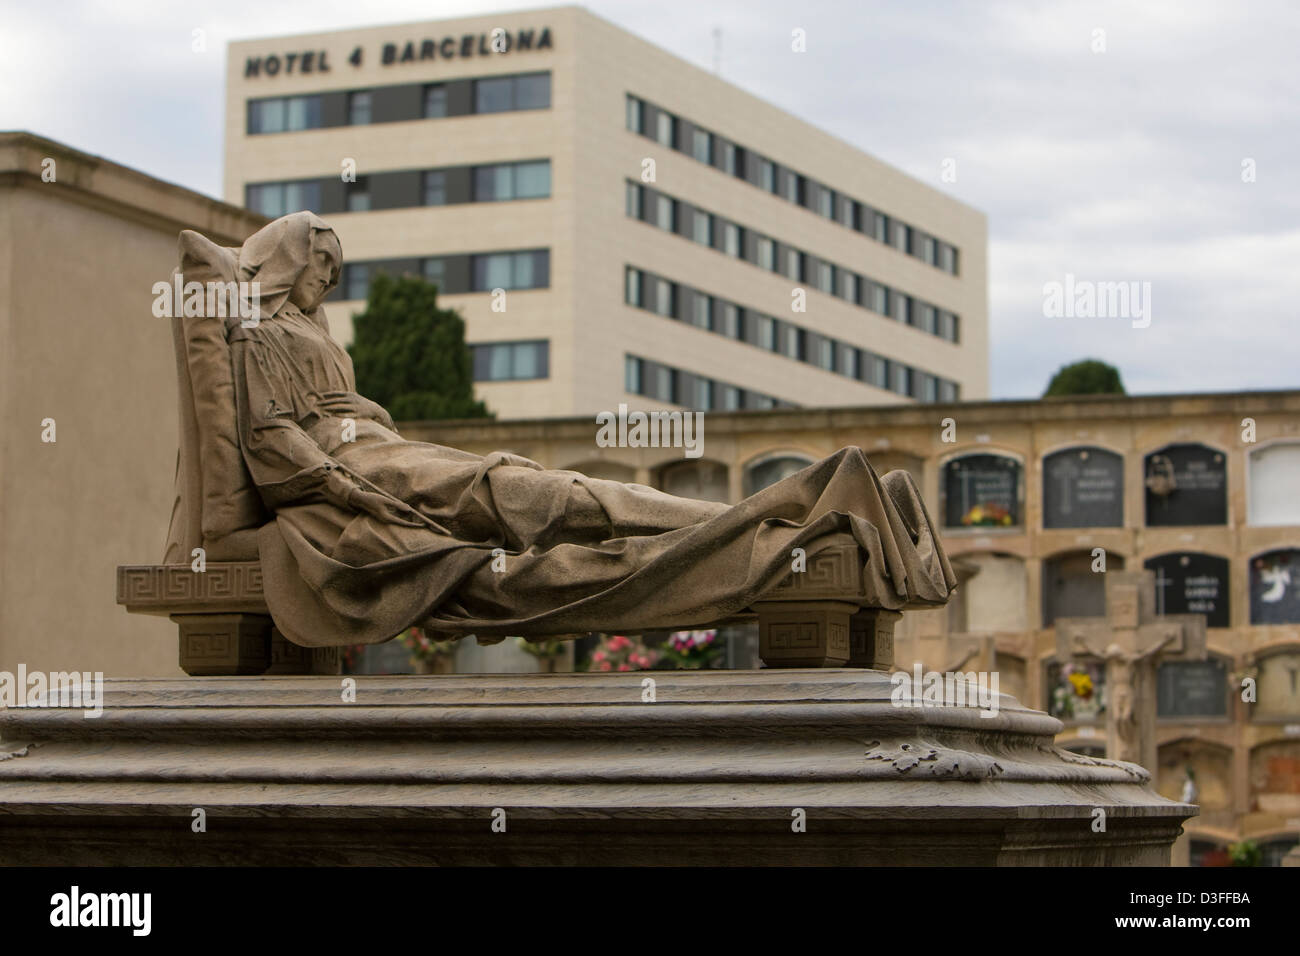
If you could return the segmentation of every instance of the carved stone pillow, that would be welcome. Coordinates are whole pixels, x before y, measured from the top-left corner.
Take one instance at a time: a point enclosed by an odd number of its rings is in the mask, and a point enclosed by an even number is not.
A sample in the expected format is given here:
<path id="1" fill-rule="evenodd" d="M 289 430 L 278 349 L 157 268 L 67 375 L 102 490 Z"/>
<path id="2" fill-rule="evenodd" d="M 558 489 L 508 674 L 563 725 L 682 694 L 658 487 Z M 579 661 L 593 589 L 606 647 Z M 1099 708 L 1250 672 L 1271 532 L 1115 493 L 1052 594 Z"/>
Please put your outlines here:
<path id="1" fill-rule="evenodd" d="M 256 560 L 255 531 L 270 519 L 244 463 L 238 439 L 233 371 L 226 335 L 226 319 L 216 316 L 186 316 L 178 304 L 180 326 L 193 405 L 193 435 L 196 454 L 189 459 L 199 470 L 199 529 L 208 560 Z M 238 250 L 220 247 L 198 233 L 187 230 L 179 233 L 180 272 L 184 283 L 233 282 L 237 279 Z M 227 310 L 233 312 L 238 302 L 228 296 Z M 182 442 L 187 427 L 182 406 Z M 195 487 L 193 478 L 181 486 Z M 182 468 L 186 457 L 182 450 Z"/>

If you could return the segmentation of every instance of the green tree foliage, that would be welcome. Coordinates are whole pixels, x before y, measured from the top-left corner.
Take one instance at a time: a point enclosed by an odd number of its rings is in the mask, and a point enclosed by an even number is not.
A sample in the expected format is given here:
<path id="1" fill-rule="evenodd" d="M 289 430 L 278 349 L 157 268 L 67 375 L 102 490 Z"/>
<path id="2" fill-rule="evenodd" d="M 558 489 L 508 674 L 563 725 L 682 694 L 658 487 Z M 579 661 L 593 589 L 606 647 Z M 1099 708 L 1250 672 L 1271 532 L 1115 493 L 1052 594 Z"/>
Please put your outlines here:
<path id="1" fill-rule="evenodd" d="M 1126 394 L 1119 372 L 1115 367 L 1096 359 L 1085 359 L 1062 367 L 1056 372 L 1048 386 L 1043 397 L 1067 396 L 1096 394 Z"/>
<path id="2" fill-rule="evenodd" d="M 394 278 L 380 273 L 371 280 L 366 310 L 354 318 L 354 339 L 348 350 L 353 360 L 358 392 L 385 407 L 396 421 L 493 417 L 484 404 L 474 399 L 470 350 L 465 343 L 463 318 L 453 310 L 438 308 L 436 285 L 411 277 Z"/>

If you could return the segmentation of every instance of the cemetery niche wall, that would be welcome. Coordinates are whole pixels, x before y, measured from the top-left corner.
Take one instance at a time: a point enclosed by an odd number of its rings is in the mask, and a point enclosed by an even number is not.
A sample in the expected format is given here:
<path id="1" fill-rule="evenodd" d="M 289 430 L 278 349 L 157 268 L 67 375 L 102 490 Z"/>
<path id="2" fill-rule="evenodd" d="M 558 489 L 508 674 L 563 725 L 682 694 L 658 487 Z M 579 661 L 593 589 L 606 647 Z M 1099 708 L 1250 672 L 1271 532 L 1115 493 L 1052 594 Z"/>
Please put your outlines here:
<path id="1" fill-rule="evenodd" d="M 1170 444 L 1144 458 L 1146 524 L 1153 527 L 1169 526 L 1224 525 L 1227 520 L 1227 461 L 1223 452 L 1201 443 Z"/>
<path id="2" fill-rule="evenodd" d="M 1121 527 L 1123 523 L 1124 464 L 1122 455 L 1102 448 L 1086 446 L 1064 449 L 1046 456 L 1043 461 L 1043 483 L 1042 496 L 1043 524 L 1045 529 Z"/>
<path id="3" fill-rule="evenodd" d="M 966 453 L 947 461 L 942 465 L 941 486 L 944 497 L 943 511 L 945 528 L 1013 528 L 1021 525 L 1023 496 L 1022 483 L 1023 466 L 1019 460 L 1009 455 L 990 453 Z"/>
<path id="4" fill-rule="evenodd" d="M 1221 657 L 1212 655 L 1203 661 L 1162 661 L 1157 668 L 1157 717 L 1163 719 L 1226 718 L 1228 714 L 1227 662 Z"/>

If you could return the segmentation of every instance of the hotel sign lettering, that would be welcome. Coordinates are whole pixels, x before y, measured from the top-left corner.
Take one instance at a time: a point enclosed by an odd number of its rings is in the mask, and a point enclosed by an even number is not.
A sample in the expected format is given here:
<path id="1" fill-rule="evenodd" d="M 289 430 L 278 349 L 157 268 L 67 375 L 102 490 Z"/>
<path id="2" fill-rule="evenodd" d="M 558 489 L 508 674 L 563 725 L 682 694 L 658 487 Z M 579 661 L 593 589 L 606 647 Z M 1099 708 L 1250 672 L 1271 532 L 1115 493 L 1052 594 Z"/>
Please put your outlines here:
<path id="1" fill-rule="evenodd" d="M 378 46 L 375 54 L 379 63 L 384 66 L 422 61 L 460 59 L 553 49 L 553 39 L 549 27 L 511 31 L 500 28 L 484 33 L 384 43 Z M 244 76 L 250 78 L 333 72 L 328 50 L 309 50 L 247 57 Z M 366 48 L 357 45 L 345 59 L 352 67 L 361 67 L 366 61 Z"/>

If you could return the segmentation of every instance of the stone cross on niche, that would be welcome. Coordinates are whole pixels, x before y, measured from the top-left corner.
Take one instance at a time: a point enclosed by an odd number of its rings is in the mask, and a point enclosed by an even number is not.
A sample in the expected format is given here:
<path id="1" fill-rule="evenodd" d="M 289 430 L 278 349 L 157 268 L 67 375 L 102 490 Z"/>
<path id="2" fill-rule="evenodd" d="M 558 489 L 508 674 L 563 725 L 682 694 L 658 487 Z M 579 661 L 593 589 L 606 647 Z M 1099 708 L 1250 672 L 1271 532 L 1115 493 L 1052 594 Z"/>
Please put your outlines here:
<path id="1" fill-rule="evenodd" d="M 1064 618 L 1056 620 L 1057 658 L 1062 661 L 1083 656 L 1104 660 L 1107 701 L 1107 757 L 1133 762 L 1153 771 L 1156 765 L 1156 670 L 1160 660 L 1206 660 L 1206 616 L 1197 614 L 1165 615 L 1156 613 L 1156 579 L 1152 571 L 1105 571 L 1106 614 L 1104 618 Z"/>

